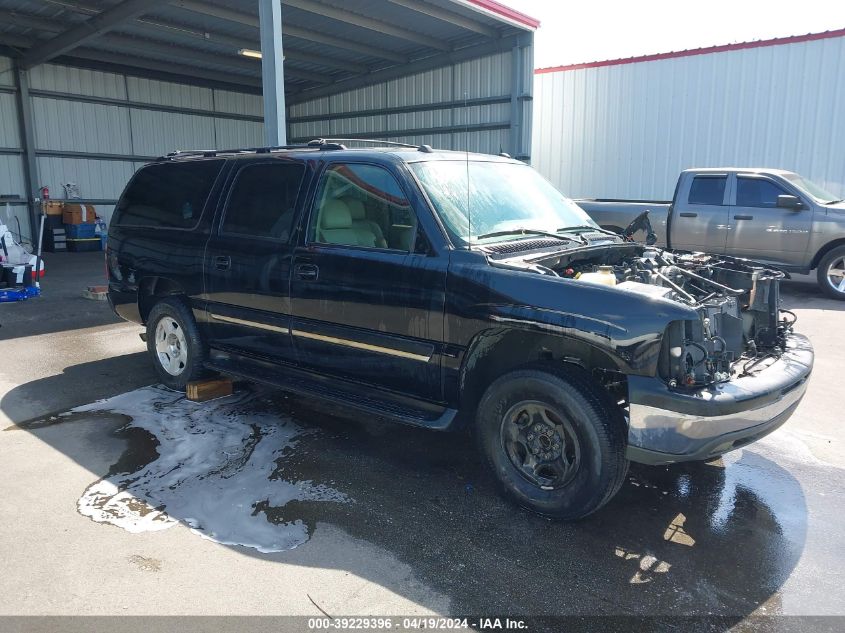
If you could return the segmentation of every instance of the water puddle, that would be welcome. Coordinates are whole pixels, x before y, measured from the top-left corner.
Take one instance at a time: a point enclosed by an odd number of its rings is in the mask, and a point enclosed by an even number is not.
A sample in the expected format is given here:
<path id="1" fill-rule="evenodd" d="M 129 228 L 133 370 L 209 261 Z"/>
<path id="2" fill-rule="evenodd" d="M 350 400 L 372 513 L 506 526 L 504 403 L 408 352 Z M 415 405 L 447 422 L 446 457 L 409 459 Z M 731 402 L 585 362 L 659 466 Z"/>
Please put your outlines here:
<path id="1" fill-rule="evenodd" d="M 107 413 L 126 416 L 128 422 L 119 433 L 128 440 L 128 449 L 106 477 L 90 485 L 78 501 L 78 512 L 97 522 L 111 524 L 133 533 L 165 530 L 181 522 L 199 536 L 222 544 L 246 546 L 265 553 L 289 550 L 307 541 L 313 526 L 287 511 L 302 502 L 349 502 L 348 496 L 326 484 L 281 477 L 279 465 L 295 450 L 300 437 L 315 432 L 296 425 L 290 418 L 264 410 L 259 394 L 250 390 L 207 403 L 190 402 L 184 395 L 156 387 L 148 387 L 71 410 L 72 416 Z"/>

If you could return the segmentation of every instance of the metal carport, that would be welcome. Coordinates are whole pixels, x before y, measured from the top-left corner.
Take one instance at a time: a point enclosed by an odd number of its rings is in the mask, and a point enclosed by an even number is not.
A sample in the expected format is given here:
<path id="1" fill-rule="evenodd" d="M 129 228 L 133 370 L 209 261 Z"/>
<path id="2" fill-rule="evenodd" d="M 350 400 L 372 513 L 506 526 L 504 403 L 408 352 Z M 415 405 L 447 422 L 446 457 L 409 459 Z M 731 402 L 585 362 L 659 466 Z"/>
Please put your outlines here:
<path id="1" fill-rule="evenodd" d="M 532 47 L 537 21 L 490 0 L 280 0 L 217 2 L 189 0 L 125 0 L 118 2 L 59 0 L 0 0 L 0 193 L 9 204 L 30 206 L 29 221 L 34 222 L 38 188 L 45 183 L 56 189 L 63 182 L 83 182 L 83 198 L 101 206 L 107 216 L 127 175 L 151 157 L 174 149 L 273 144 L 284 138 L 292 143 L 317 137 L 381 138 L 484 152 L 504 152 L 528 160 L 531 134 Z M 272 69 L 274 59 L 283 54 L 283 90 L 276 91 L 282 73 Z M 262 104 L 262 63 L 266 85 Z"/>

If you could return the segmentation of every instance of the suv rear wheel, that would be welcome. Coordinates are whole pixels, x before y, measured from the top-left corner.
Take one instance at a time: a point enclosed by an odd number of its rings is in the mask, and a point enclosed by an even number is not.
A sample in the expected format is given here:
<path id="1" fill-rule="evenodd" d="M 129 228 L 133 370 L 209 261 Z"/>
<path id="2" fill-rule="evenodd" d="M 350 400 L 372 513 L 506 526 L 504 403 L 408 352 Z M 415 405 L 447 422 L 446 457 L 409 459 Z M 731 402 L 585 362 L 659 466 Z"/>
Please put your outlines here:
<path id="1" fill-rule="evenodd" d="M 184 301 L 175 297 L 162 299 L 154 305 L 147 320 L 147 347 L 161 382 L 171 389 L 184 390 L 188 382 L 200 379 L 206 374 L 203 365 L 206 355 L 206 346 L 200 335 L 191 311 Z"/>
<path id="2" fill-rule="evenodd" d="M 822 258 L 819 264 L 817 271 L 818 282 L 823 292 L 830 297 L 839 300 L 845 300 L 845 246 L 840 246 L 833 249 Z"/>
<path id="3" fill-rule="evenodd" d="M 488 388 L 479 405 L 477 416 L 477 435 L 480 446 L 504 493 L 522 507 L 551 518 L 571 520 L 591 514 L 608 502 L 620 488 L 627 472 L 625 423 L 620 411 L 583 371 L 550 368 L 518 370 L 499 378 Z"/>

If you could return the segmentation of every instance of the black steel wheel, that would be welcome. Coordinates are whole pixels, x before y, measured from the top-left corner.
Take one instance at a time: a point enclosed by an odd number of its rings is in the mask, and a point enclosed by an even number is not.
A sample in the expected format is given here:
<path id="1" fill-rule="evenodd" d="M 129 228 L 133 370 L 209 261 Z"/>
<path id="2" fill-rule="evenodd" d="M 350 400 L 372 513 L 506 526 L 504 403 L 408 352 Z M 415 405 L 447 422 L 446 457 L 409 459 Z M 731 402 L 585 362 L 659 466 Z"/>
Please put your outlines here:
<path id="1" fill-rule="evenodd" d="M 505 415 L 501 427 L 501 437 L 504 449 L 513 464 L 528 481 L 544 490 L 551 490 L 563 487 L 573 479 L 580 465 L 580 442 L 571 424 L 564 415 L 545 402 L 530 400 L 516 403 Z"/>
<path id="2" fill-rule="evenodd" d="M 597 384 L 581 368 L 543 367 L 515 371 L 499 378 L 487 389 L 479 404 L 476 422 L 476 433 L 479 445 L 504 494 L 522 507 L 551 518 L 570 520 L 581 518 L 595 512 L 614 496 L 623 483 L 628 463 L 625 456 L 627 431 L 622 411 Z"/>

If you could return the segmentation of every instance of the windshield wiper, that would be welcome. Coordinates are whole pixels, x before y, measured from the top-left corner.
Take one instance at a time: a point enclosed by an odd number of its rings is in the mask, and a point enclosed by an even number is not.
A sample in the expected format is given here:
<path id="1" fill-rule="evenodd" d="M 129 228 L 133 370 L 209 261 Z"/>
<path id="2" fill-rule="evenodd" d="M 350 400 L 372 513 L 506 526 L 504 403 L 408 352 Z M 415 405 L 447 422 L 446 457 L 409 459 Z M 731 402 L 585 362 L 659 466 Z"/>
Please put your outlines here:
<path id="1" fill-rule="evenodd" d="M 498 231 L 476 236 L 476 240 L 511 235 L 538 235 L 550 237 L 560 240 L 575 242 L 573 238 L 549 232 L 525 228 L 519 228 L 515 229 Z"/>
<path id="2" fill-rule="evenodd" d="M 587 229 L 607 234 L 616 237 L 620 237 L 620 235 L 612 231 L 591 225 L 577 225 L 573 226 L 563 227 L 556 230 L 557 233 L 576 230 Z"/>
<path id="3" fill-rule="evenodd" d="M 831 205 L 840 203 L 844 201 L 845 201 L 845 199 L 841 199 L 837 200 L 833 200 L 827 201 L 822 204 L 826 205 Z"/>

